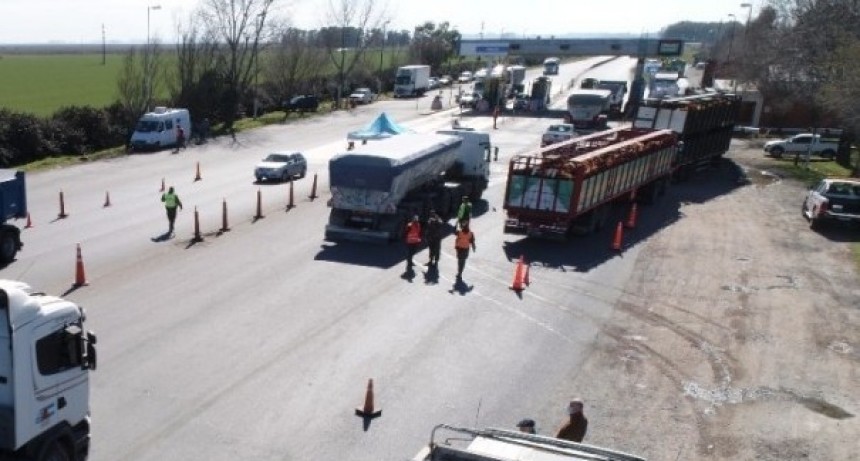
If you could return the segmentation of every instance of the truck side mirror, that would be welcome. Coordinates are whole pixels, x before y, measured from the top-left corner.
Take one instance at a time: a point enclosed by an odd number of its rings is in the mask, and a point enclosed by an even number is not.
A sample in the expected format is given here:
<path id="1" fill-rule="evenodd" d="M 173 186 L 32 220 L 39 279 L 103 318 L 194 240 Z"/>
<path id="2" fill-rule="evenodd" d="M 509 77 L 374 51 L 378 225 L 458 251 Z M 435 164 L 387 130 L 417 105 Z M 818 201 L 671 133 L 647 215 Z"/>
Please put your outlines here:
<path id="1" fill-rule="evenodd" d="M 96 370 L 97 366 L 97 355 L 95 345 L 97 342 L 97 338 L 92 332 L 88 331 L 86 334 L 86 351 L 85 360 L 82 365 L 82 369 Z"/>

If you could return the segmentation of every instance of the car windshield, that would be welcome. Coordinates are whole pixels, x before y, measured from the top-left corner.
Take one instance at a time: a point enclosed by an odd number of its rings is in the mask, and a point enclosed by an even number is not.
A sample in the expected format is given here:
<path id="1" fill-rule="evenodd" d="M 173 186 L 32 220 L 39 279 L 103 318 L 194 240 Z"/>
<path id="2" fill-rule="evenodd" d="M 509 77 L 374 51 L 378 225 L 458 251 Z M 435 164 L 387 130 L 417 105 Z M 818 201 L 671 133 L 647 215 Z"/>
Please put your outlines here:
<path id="1" fill-rule="evenodd" d="M 289 155 L 281 154 L 270 154 L 263 160 L 267 162 L 272 162 L 285 163 L 290 161 L 290 157 Z"/>
<path id="2" fill-rule="evenodd" d="M 295 96 L 291 101 L 292 104 L 296 104 L 302 101 L 305 98 L 302 96 Z"/>

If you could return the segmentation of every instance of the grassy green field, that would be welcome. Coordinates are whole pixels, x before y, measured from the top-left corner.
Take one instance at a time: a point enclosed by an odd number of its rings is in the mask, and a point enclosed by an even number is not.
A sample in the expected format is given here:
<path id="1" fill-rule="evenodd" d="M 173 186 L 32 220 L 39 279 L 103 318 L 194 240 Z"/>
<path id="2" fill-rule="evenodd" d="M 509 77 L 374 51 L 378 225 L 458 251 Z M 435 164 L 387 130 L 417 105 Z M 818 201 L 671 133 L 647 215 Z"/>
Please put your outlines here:
<path id="1" fill-rule="evenodd" d="M 40 116 L 50 115 L 60 107 L 74 105 L 105 106 L 113 102 L 117 96 L 116 79 L 122 65 L 124 54 L 108 54 L 103 66 L 101 54 L 75 54 L 47 55 L 0 55 L 0 106 L 14 111 L 30 113 Z"/>

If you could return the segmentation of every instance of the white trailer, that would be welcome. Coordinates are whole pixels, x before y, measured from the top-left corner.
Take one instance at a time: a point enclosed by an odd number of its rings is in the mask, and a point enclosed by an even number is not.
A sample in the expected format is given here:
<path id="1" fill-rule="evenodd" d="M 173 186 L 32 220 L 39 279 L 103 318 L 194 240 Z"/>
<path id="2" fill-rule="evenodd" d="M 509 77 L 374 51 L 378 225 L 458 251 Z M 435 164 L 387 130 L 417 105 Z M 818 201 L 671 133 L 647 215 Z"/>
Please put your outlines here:
<path id="1" fill-rule="evenodd" d="M 430 65 L 408 65 L 399 67 L 395 76 L 394 97 L 422 96 L 425 92 L 429 90 L 430 80 Z"/>
<path id="2" fill-rule="evenodd" d="M 36 291 L 24 282 L 0 280 L 0 459 L 19 461 L 83 461 L 88 457 L 90 440 L 89 372 L 96 369 L 95 336 L 84 329 L 85 315 L 82 308 L 68 301 Z"/>

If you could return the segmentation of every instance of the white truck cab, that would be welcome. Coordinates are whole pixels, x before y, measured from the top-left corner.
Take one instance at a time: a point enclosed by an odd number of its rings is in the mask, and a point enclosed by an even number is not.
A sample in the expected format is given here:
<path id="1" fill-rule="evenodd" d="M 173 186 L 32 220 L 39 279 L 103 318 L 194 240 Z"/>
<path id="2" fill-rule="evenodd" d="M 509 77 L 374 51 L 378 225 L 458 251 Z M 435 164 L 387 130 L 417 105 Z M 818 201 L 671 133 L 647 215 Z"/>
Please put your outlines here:
<path id="1" fill-rule="evenodd" d="M 0 459 L 28 461 L 84 461 L 88 455 L 90 438 L 89 397 L 89 372 L 96 368 L 95 336 L 84 329 L 85 315 L 82 308 L 68 301 L 36 291 L 24 282 L 0 280 Z"/>

